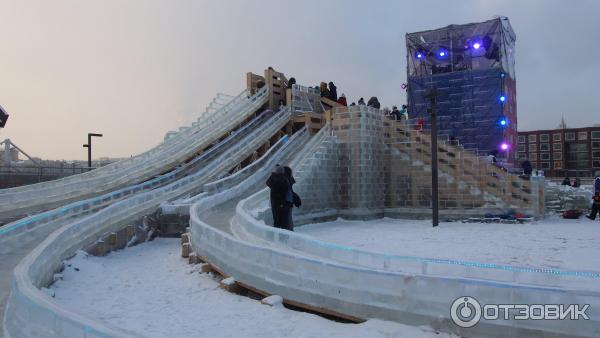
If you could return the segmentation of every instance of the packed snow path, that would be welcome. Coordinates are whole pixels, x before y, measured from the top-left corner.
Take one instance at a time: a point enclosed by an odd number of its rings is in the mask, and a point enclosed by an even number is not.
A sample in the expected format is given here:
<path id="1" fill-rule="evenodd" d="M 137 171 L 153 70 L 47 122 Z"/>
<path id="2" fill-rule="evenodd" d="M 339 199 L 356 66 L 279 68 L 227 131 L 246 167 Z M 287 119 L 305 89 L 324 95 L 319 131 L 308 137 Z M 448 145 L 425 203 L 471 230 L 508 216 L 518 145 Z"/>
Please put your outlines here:
<path id="1" fill-rule="evenodd" d="M 428 328 L 419 328 L 378 320 L 370 320 L 362 324 L 347 324 L 331 321 L 311 314 L 293 311 L 277 306 L 273 307 L 262 305 L 256 300 L 229 293 L 219 288 L 214 276 L 199 273 L 197 269 L 179 257 L 181 242 L 177 239 L 160 239 L 110 254 L 105 257 L 94 257 L 80 254 L 70 261 L 63 274 L 63 279 L 52 286 L 57 302 L 67 308 L 124 329 L 133 331 L 147 337 L 188 337 L 198 335 L 210 337 L 342 337 L 398 337 L 417 338 L 434 337 L 438 338 L 455 337 L 442 333 L 438 334 Z"/>
<path id="2" fill-rule="evenodd" d="M 3 320 L 7 299 L 11 289 L 11 283 L 13 276 L 13 271 L 16 265 L 32 250 L 39 244 L 50 234 L 56 229 L 56 226 L 50 225 L 46 225 L 37 227 L 33 229 L 15 236 L 9 236 L 0 241 L 0 311 L 1 317 Z M 4 321 L 0 320 L 0 337 L 3 337 L 4 328 L 3 330 Z"/>
<path id="3" fill-rule="evenodd" d="M 443 222 L 436 228 L 432 228 L 430 220 L 416 220 L 382 219 L 364 222 L 341 220 L 297 227 L 296 231 L 324 241 L 354 247 L 363 250 L 394 255 L 469 261 L 526 267 L 536 267 L 583 271 L 600 271 L 600 228 L 600 222 L 590 220 L 584 217 L 577 220 L 567 220 L 556 217 L 527 224 L 515 224 Z"/>

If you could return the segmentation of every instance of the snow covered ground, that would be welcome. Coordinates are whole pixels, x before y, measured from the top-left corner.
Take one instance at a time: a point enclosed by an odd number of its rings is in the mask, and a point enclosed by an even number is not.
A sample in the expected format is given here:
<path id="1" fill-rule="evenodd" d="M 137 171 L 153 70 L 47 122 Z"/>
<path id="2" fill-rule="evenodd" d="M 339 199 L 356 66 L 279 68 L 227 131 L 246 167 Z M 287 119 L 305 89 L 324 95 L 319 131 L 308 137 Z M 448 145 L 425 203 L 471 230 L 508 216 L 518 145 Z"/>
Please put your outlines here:
<path id="1" fill-rule="evenodd" d="M 364 222 L 341 220 L 297 227 L 295 231 L 313 236 L 321 240 L 354 247 L 368 251 L 398 255 L 445 259 L 453 259 L 487 263 L 504 264 L 525 267 L 540 267 L 582 271 L 600 271 L 600 222 L 590 220 L 582 216 L 579 220 L 566 220 L 555 216 L 544 220 L 526 224 L 490 224 L 451 222 L 442 222 L 438 228 L 432 228 L 430 220 L 401 220 L 388 218 Z"/>
<path id="2" fill-rule="evenodd" d="M 456 337 L 443 333 L 437 333 L 426 327 L 417 328 L 380 320 L 370 320 L 362 324 L 345 324 L 332 321 L 311 314 L 288 310 L 282 307 L 272 307 L 261 305 L 258 301 L 226 292 L 218 287 L 218 283 L 210 274 L 202 274 L 180 257 L 180 239 L 159 239 L 110 254 L 104 257 L 93 257 L 81 252 L 71 260 L 63 272 L 63 278 L 51 286 L 55 294 L 55 301 L 70 310 L 149 337 L 238 337 L 251 338 L 279 337 L 366 337 L 373 338 L 380 337 L 435 338 Z"/>

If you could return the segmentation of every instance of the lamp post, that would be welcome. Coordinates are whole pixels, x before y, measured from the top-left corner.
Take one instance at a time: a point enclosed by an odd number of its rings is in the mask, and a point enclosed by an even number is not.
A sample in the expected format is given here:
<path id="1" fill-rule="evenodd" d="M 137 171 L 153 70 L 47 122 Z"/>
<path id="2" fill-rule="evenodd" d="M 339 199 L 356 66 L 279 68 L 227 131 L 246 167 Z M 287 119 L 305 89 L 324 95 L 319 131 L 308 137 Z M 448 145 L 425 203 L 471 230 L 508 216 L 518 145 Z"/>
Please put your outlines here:
<path id="1" fill-rule="evenodd" d="M 92 164 L 92 143 L 91 138 L 94 137 L 100 137 L 104 136 L 102 134 L 92 133 L 88 133 L 88 143 L 83 145 L 83 147 L 88 149 L 88 166 L 89 170 L 91 170 Z"/>
<path id="2" fill-rule="evenodd" d="M 431 108 L 430 107 L 431 119 L 431 165 L 432 175 L 431 179 L 432 185 L 432 226 L 435 227 L 439 225 L 439 209 L 438 186 L 438 160 L 437 156 L 438 152 L 437 141 L 437 110 L 436 112 L 437 104 L 437 97 L 443 93 L 434 88 L 427 92 L 424 97 L 430 100 Z"/>

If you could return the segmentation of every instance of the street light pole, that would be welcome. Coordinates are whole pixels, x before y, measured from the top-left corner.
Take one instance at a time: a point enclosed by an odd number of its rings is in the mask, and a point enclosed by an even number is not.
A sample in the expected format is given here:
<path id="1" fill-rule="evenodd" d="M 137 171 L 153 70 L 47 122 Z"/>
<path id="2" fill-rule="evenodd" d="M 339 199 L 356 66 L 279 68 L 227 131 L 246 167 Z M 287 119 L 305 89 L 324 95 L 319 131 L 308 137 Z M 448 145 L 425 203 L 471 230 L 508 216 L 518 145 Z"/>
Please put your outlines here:
<path id="1" fill-rule="evenodd" d="M 88 166 L 89 170 L 91 170 L 92 164 L 92 143 L 91 138 L 94 137 L 100 137 L 104 136 L 102 134 L 92 133 L 88 133 L 88 143 L 83 145 L 84 148 L 88 148 Z"/>
<path id="2" fill-rule="evenodd" d="M 432 185 L 432 226 L 436 228 L 439 224 L 439 209 L 438 186 L 438 163 L 437 128 L 437 97 L 442 94 L 435 88 L 426 93 L 425 98 L 429 99 L 431 106 L 430 110 L 431 116 L 431 165 L 432 175 L 431 179 Z"/>

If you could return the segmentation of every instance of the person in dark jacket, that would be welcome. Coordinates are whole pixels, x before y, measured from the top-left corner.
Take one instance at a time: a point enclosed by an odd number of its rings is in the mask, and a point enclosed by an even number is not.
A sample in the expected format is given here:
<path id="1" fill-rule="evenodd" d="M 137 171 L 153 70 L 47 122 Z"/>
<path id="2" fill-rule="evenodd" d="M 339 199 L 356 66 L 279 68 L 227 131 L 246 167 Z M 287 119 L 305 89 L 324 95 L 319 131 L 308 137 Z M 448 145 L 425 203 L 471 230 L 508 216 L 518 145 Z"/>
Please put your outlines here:
<path id="1" fill-rule="evenodd" d="M 342 105 L 345 106 L 347 106 L 347 101 L 345 95 L 346 94 L 342 94 L 338 99 L 337 102 Z"/>
<path id="2" fill-rule="evenodd" d="M 288 81 L 288 88 L 290 88 L 290 90 L 295 83 L 296 85 L 296 79 L 293 77 L 291 77 Z"/>
<path id="3" fill-rule="evenodd" d="M 372 107 L 378 109 L 380 109 L 380 104 L 377 98 L 378 97 L 371 97 L 367 103 L 367 106 Z"/>
<path id="4" fill-rule="evenodd" d="M 288 228 L 289 218 L 289 209 L 290 211 L 293 200 L 293 194 L 290 199 L 289 194 L 291 187 L 285 173 L 285 169 L 281 166 L 277 165 L 275 169 L 268 179 L 266 184 L 270 189 L 270 198 L 274 227 L 284 229 Z"/>
<path id="5" fill-rule="evenodd" d="M 329 98 L 330 94 L 328 87 L 327 89 L 327 84 L 325 82 L 321 82 L 320 85 L 320 89 L 321 97 L 324 97 Z"/>
<path id="6" fill-rule="evenodd" d="M 533 167 L 528 159 L 525 159 L 522 164 L 521 166 L 522 166 L 524 176 L 529 177 L 531 176 Z"/>
<path id="7" fill-rule="evenodd" d="M 358 101 L 358 105 L 365 105 L 365 103 L 364 98 L 361 97 Z"/>
<path id="8" fill-rule="evenodd" d="M 586 217 L 592 220 L 595 220 L 596 216 L 600 210 L 600 192 L 596 192 L 592 198 L 593 202 L 592 205 L 591 213 L 590 215 L 586 215 Z"/>
<path id="9" fill-rule="evenodd" d="M 292 210 L 293 206 L 297 207 L 301 207 L 301 200 L 299 196 L 293 191 L 293 186 L 296 182 L 293 176 L 291 167 L 285 166 L 284 169 L 284 176 L 288 182 L 289 188 L 286 195 L 286 201 L 289 208 L 285 211 L 287 211 L 287 220 L 286 224 L 285 229 L 293 231 L 294 226 L 293 221 Z"/>
<path id="10" fill-rule="evenodd" d="M 334 84 L 333 82 L 329 82 L 328 87 L 329 85 L 329 97 L 327 97 L 333 101 L 337 101 L 338 98 L 337 93 L 337 88 Z"/>
<path id="11" fill-rule="evenodd" d="M 569 177 L 567 177 L 569 176 L 565 177 L 561 184 L 563 185 L 570 186 L 571 186 L 571 182 Z"/>
<path id="12" fill-rule="evenodd" d="M 581 186 L 581 182 L 579 178 L 575 178 L 574 183 L 573 181 L 572 187 L 577 188 L 579 188 Z"/>
<path id="13" fill-rule="evenodd" d="M 400 111 L 401 110 L 398 110 L 397 106 L 393 106 L 392 109 L 391 114 L 390 112 L 390 117 L 395 120 L 400 120 L 402 115 Z"/>

